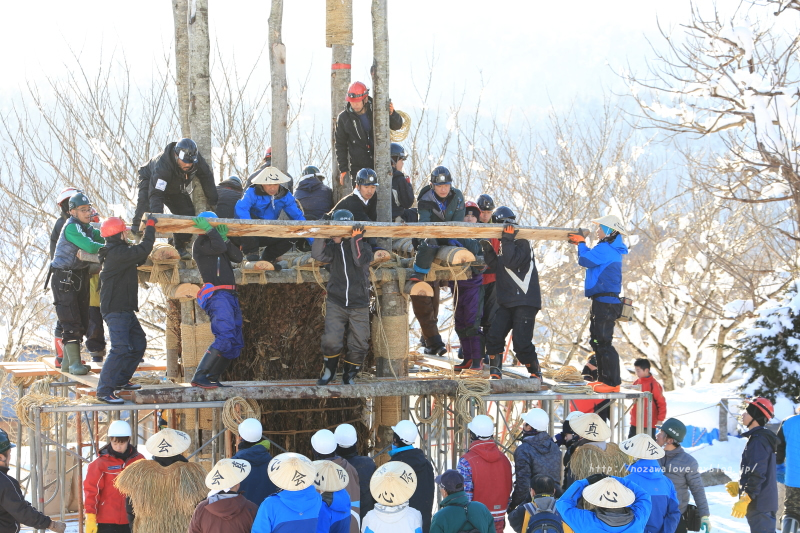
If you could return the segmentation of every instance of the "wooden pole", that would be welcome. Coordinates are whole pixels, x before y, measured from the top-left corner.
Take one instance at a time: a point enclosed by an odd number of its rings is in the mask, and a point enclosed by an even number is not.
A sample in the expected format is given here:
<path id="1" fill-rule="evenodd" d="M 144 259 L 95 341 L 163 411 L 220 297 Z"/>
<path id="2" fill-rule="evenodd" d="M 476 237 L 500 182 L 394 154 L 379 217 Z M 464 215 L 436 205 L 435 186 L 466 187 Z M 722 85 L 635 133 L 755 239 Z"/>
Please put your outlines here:
<path id="1" fill-rule="evenodd" d="M 196 142 L 199 152 L 203 155 L 210 167 L 213 167 L 211 153 L 212 144 L 211 135 L 210 74 L 209 64 L 210 46 L 208 19 L 208 0 L 190 0 L 187 7 L 187 17 L 189 52 L 189 104 L 188 117 L 192 138 Z M 208 206 L 204 192 L 199 182 L 195 178 L 192 199 L 196 213 L 207 210 Z"/>
<path id="2" fill-rule="evenodd" d="M 272 159 L 271 165 L 286 173 L 288 158 L 287 151 L 288 105 L 286 70 L 286 49 L 282 41 L 282 24 L 283 0 L 272 0 L 270 15 L 268 21 L 272 100 L 271 135 Z"/>
<path id="3" fill-rule="evenodd" d="M 166 335 L 166 353 L 167 365 L 166 376 L 177 380 L 180 376 L 180 367 L 179 363 L 180 351 L 178 340 L 180 335 L 180 311 L 181 305 L 178 300 L 168 299 L 168 308 L 165 337 Z"/>
<path id="4" fill-rule="evenodd" d="M 377 211 L 378 221 L 385 222 L 391 222 L 391 193 L 392 173 L 390 157 L 389 100 L 389 48 L 387 0 L 372 0 L 373 47 L 373 64 L 374 68 L 373 79 L 373 118 L 375 170 L 378 176 L 379 187 L 377 192 L 378 198 Z M 383 248 L 388 244 L 391 250 L 390 243 L 383 243 Z"/>
<path id="5" fill-rule="evenodd" d="M 331 76 L 331 109 L 332 185 L 335 202 L 352 192 L 349 180 L 345 180 L 344 186 L 339 184 L 340 173 L 349 171 L 349 169 L 339 167 L 335 149 L 335 130 L 339 113 L 343 110 L 346 103 L 345 96 L 351 80 L 352 39 L 343 39 L 338 42 L 331 42 L 332 55 Z M 327 0 L 328 4 L 327 8 L 328 16 L 332 18 L 335 12 L 338 16 L 333 20 L 328 23 L 341 25 L 337 29 L 339 33 L 352 35 L 352 0 Z"/>
<path id="6" fill-rule="evenodd" d="M 187 18 L 188 0 L 172 0 L 175 37 L 175 55 L 176 83 L 178 102 L 179 117 L 182 137 L 191 138 L 191 130 L 188 116 L 189 104 L 189 44 Z"/>

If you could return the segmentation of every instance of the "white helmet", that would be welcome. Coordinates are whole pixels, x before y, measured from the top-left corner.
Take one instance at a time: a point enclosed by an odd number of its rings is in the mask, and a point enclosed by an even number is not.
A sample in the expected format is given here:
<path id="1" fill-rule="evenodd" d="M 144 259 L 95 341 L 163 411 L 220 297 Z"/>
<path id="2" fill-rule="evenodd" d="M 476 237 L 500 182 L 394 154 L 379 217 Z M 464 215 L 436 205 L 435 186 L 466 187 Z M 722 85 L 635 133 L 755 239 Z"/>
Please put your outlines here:
<path id="1" fill-rule="evenodd" d="M 130 426 L 128 422 L 120 420 L 118 420 L 111 423 L 108 430 L 107 437 L 132 437 L 132 431 Z"/>
<path id="2" fill-rule="evenodd" d="M 623 235 L 628 235 L 628 231 L 626 229 L 624 224 L 620 218 L 615 215 L 607 215 L 602 217 L 592 220 L 592 222 L 611 228 L 613 230 L 618 232 Z"/>
<path id="3" fill-rule="evenodd" d="M 574 419 L 583 415 L 584 413 L 580 411 L 572 411 L 566 416 L 566 421 L 570 421 Z"/>
<path id="4" fill-rule="evenodd" d="M 486 415 L 476 415 L 468 425 L 468 429 L 478 437 L 483 438 L 491 437 L 494 432 L 494 424 L 491 418 Z"/>
<path id="5" fill-rule="evenodd" d="M 392 429 L 404 443 L 411 445 L 415 442 L 418 436 L 418 430 L 416 425 L 411 420 L 402 420 L 396 424 L 398 425 L 392 426 Z"/>
<path id="6" fill-rule="evenodd" d="M 61 203 L 70 198 L 76 193 L 78 192 L 78 189 L 74 187 L 67 187 L 61 191 L 57 198 L 57 204 L 60 208 Z"/>
<path id="7" fill-rule="evenodd" d="M 355 428 L 350 424 L 341 424 L 335 429 L 334 435 L 338 445 L 344 448 L 348 448 L 354 446 L 357 441 L 357 433 Z"/>
<path id="8" fill-rule="evenodd" d="M 259 420 L 252 418 L 248 418 L 241 422 L 238 427 L 239 436 L 246 441 L 255 443 L 260 442 L 263 438 L 262 434 L 263 430 L 262 425 Z"/>
<path id="9" fill-rule="evenodd" d="M 538 431 L 547 431 L 549 428 L 549 418 L 546 412 L 539 408 L 534 408 L 521 415 L 523 421 Z"/>
<path id="10" fill-rule="evenodd" d="M 312 448 L 318 453 L 322 455 L 328 455 L 335 452 L 337 445 L 336 439 L 333 433 L 327 429 L 323 429 L 318 431 L 312 436 L 311 441 Z"/>

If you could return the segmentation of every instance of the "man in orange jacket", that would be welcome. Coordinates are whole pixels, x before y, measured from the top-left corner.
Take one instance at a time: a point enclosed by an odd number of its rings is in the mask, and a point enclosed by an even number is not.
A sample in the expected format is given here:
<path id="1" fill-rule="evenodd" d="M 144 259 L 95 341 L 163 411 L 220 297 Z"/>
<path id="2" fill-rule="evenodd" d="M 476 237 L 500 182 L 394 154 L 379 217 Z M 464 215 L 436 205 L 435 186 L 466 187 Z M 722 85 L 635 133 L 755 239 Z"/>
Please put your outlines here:
<path id="1" fill-rule="evenodd" d="M 641 358 L 634 362 L 637 378 L 633 385 L 641 385 L 642 392 L 651 392 L 653 396 L 653 400 L 650 407 L 651 419 L 651 436 L 655 437 L 656 432 L 655 427 L 661 425 L 666 418 L 667 408 L 662 386 L 650 373 L 651 366 L 649 360 Z M 628 438 L 632 438 L 636 433 L 637 407 L 635 403 L 631 411 L 631 418 L 629 434 Z M 646 426 L 648 422 L 647 417 L 647 411 L 643 415 L 643 424 Z"/>

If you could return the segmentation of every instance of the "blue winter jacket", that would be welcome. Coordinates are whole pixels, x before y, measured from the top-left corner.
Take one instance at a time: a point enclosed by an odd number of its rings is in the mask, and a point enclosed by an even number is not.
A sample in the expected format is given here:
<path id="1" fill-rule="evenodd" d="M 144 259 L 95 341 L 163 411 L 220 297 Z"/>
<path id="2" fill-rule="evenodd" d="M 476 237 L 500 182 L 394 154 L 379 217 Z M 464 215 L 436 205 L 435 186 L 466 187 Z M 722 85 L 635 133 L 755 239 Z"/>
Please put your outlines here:
<path id="1" fill-rule="evenodd" d="M 785 468 L 783 483 L 789 487 L 800 488 L 800 449 L 796 443 L 800 442 L 800 415 L 794 415 L 783 421 L 779 429 L 778 436 L 777 463 Z M 791 447 L 787 443 L 794 443 Z"/>
<path id="2" fill-rule="evenodd" d="M 241 482 L 241 486 L 240 490 L 247 499 L 257 505 L 261 505 L 265 498 L 278 492 L 278 488 L 273 484 L 268 475 L 268 465 L 272 458 L 268 450 L 269 442 L 264 440 L 249 448 L 240 450 L 232 457 L 245 460 L 249 462 L 251 466 L 251 471 L 247 478 Z"/>
<path id="3" fill-rule="evenodd" d="M 577 503 L 584 489 L 590 483 L 585 479 L 575 481 L 564 493 L 556 503 L 556 508 L 564 521 L 575 532 L 640 533 L 644 532 L 652 507 L 650 495 L 637 484 L 630 480 L 629 476 L 624 478 L 614 478 L 635 493 L 635 502 L 627 508 L 633 512 L 633 520 L 624 526 L 613 527 L 602 521 L 594 511 L 579 509 Z"/>
<path id="4" fill-rule="evenodd" d="M 313 484 L 305 489 L 298 491 L 281 491 L 265 499 L 260 506 L 250 533 L 317 533 L 318 519 L 322 503 L 322 499 Z"/>
<path id="5" fill-rule="evenodd" d="M 646 533 L 671 533 L 675 532 L 681 516 L 680 508 L 676 490 L 671 480 L 666 477 L 660 464 L 657 460 L 639 460 L 627 467 L 630 474 L 625 478 L 635 483 L 648 492 L 651 498 L 652 510 L 645 529 Z"/>
<path id="6" fill-rule="evenodd" d="M 277 220 L 282 210 L 293 220 L 305 220 L 304 214 L 298 206 L 294 197 L 290 191 L 283 186 L 281 186 L 278 194 L 274 196 L 266 195 L 259 185 L 249 187 L 243 197 L 236 203 L 235 210 L 237 219 Z"/>
<path id="7" fill-rule="evenodd" d="M 324 500 L 320 508 L 319 517 L 317 528 L 317 533 L 349 533 L 351 520 L 351 501 L 346 489 L 343 489 L 333 493 L 330 507 Z"/>
<path id="8" fill-rule="evenodd" d="M 596 294 L 605 293 L 620 294 L 622 286 L 622 255 L 628 254 L 628 249 L 623 241 L 622 236 L 618 234 L 613 243 L 601 242 L 591 249 L 584 243 L 578 244 L 579 264 L 587 269 L 585 279 L 585 296 L 588 298 Z"/>
<path id="9" fill-rule="evenodd" d="M 750 496 L 751 502 L 748 507 L 748 514 L 755 511 L 776 513 L 778 508 L 777 479 L 776 467 L 778 439 L 775 433 L 763 426 L 759 426 L 740 435 L 749 439 L 742 454 L 741 460 L 740 495 L 745 492 Z"/>

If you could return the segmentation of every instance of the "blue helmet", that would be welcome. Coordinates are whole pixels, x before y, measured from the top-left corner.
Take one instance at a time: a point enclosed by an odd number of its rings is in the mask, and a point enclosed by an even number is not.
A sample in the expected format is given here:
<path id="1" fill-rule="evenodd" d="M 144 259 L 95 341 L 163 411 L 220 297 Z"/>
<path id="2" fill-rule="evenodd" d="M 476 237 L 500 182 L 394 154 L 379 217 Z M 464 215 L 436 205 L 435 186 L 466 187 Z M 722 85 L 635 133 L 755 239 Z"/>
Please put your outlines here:
<path id="1" fill-rule="evenodd" d="M 215 219 L 219 217 L 212 211 L 205 211 L 200 213 L 196 216 L 207 218 L 211 218 Z"/>

